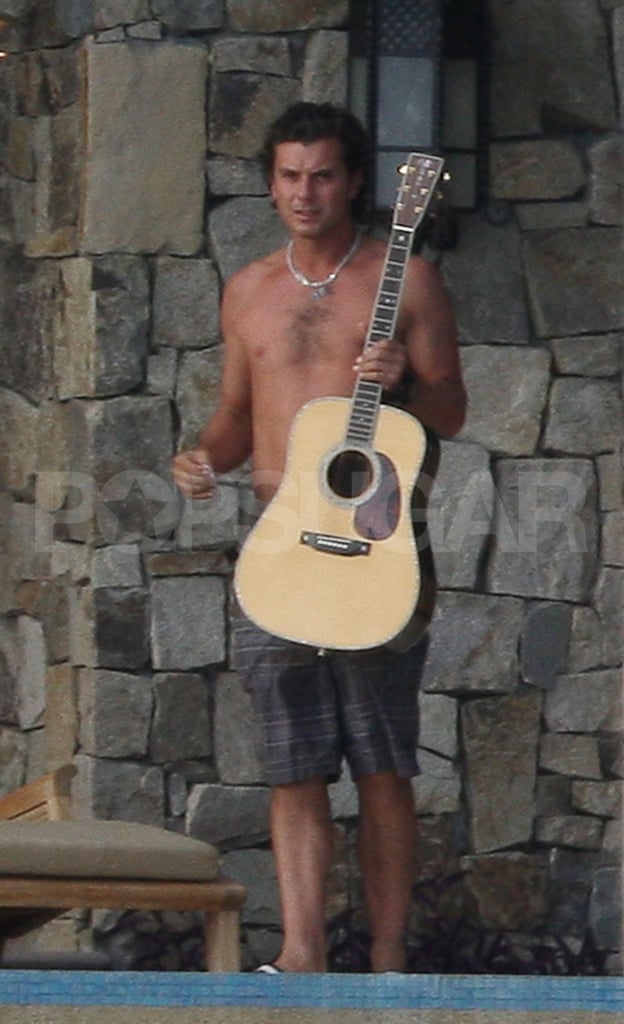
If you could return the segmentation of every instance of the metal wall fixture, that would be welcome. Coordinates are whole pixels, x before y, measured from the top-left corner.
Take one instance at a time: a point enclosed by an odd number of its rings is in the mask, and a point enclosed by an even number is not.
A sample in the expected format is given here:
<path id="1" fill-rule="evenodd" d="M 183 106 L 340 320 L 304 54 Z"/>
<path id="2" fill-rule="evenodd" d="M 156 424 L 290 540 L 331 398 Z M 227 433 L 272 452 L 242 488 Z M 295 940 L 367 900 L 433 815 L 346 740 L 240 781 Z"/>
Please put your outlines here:
<path id="1" fill-rule="evenodd" d="M 459 210 L 476 208 L 483 192 L 482 146 L 485 123 L 483 114 L 485 31 L 480 0 L 351 0 L 350 107 L 367 126 L 374 141 L 374 206 L 380 210 L 391 208 L 396 191 L 396 169 L 408 151 L 423 151 L 443 155 L 451 178 L 445 189 L 449 203 Z"/>

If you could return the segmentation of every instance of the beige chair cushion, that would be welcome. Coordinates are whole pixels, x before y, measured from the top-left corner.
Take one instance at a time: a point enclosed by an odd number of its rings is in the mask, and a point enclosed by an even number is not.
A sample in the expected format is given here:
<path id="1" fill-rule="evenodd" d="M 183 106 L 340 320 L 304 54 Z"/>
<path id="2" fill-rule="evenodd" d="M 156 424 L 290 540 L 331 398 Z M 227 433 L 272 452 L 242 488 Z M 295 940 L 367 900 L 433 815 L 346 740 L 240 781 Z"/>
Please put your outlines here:
<path id="1" fill-rule="evenodd" d="M 0 821 L 0 874 L 85 878 L 107 878 L 211 881 L 218 875 L 219 852 L 208 843 L 152 826 L 119 821 L 16 821 Z"/>

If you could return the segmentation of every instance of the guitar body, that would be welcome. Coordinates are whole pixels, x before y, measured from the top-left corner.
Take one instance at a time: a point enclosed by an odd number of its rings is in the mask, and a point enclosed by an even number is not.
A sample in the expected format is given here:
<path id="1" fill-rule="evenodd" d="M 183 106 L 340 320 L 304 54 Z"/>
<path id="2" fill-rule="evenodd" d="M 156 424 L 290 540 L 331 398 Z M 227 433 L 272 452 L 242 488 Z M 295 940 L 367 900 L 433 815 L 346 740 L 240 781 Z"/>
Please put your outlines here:
<path id="1" fill-rule="evenodd" d="M 325 649 L 360 650 L 386 645 L 403 650 L 420 639 L 433 611 L 435 583 L 423 512 L 429 483 L 436 455 L 421 424 L 409 414 L 389 406 L 380 406 L 373 447 L 349 443 L 345 439 L 351 400 L 337 397 L 312 400 L 299 411 L 291 431 L 286 468 L 280 487 L 245 541 L 235 569 L 235 588 L 242 610 L 261 628 L 280 637 Z M 414 512 L 417 519 L 417 538 L 413 524 Z"/>

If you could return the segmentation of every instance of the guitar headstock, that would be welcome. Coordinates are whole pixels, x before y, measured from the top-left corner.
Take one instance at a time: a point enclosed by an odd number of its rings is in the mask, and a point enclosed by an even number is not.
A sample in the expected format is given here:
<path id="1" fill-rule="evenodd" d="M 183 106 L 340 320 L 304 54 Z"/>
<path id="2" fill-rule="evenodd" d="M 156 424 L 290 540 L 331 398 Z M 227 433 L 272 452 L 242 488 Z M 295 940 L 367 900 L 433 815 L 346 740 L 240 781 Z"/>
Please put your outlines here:
<path id="1" fill-rule="evenodd" d="M 393 226 L 414 230 L 422 220 L 435 193 L 442 173 L 444 162 L 442 158 L 430 154 L 410 153 L 405 162 L 400 166 L 401 182 L 399 186 L 393 216 Z"/>

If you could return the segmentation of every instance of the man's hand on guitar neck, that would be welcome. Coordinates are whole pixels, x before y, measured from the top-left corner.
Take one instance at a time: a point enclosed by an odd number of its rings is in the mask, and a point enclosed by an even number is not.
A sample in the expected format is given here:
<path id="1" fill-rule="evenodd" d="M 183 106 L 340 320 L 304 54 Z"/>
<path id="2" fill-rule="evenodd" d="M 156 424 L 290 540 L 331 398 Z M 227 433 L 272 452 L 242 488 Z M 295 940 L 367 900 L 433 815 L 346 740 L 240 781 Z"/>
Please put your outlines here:
<path id="1" fill-rule="evenodd" d="M 173 478 L 175 483 L 185 497 L 196 499 L 207 499 L 214 495 L 216 487 L 216 477 L 210 461 L 210 453 L 203 449 L 192 449 L 178 453 L 173 461 Z"/>
<path id="2" fill-rule="evenodd" d="M 404 345 L 393 339 L 384 339 L 370 344 L 355 361 L 354 370 L 364 378 L 380 384 L 387 393 L 391 393 L 397 389 L 401 383 L 408 364 L 407 354 Z"/>

